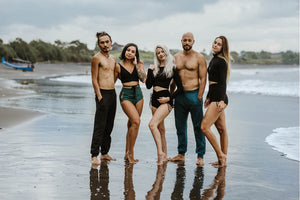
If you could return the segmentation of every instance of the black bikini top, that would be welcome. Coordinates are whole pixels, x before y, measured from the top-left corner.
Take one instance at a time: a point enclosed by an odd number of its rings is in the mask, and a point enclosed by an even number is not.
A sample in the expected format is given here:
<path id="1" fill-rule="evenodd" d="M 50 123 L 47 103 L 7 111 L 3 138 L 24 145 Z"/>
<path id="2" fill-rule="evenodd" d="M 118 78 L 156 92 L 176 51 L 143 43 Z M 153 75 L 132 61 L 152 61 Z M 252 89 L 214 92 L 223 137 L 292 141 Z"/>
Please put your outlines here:
<path id="1" fill-rule="evenodd" d="M 139 79 L 136 67 L 134 67 L 134 71 L 133 69 L 132 73 L 129 72 L 119 63 L 121 71 L 120 75 L 120 79 L 122 83 L 124 83 L 134 81 L 139 81 Z"/>
<path id="2" fill-rule="evenodd" d="M 146 85 L 147 89 L 151 89 L 149 88 L 157 86 L 164 88 L 168 90 L 169 88 L 170 83 L 172 79 L 174 80 L 177 87 L 176 91 L 171 95 L 171 99 L 175 98 L 177 95 L 182 93 L 183 89 L 181 79 L 177 70 L 174 66 L 173 71 L 173 76 L 168 78 L 163 72 L 164 68 L 165 67 L 160 67 L 158 72 L 156 76 L 154 77 L 153 71 L 152 69 L 148 69 L 148 72 L 146 81 Z"/>

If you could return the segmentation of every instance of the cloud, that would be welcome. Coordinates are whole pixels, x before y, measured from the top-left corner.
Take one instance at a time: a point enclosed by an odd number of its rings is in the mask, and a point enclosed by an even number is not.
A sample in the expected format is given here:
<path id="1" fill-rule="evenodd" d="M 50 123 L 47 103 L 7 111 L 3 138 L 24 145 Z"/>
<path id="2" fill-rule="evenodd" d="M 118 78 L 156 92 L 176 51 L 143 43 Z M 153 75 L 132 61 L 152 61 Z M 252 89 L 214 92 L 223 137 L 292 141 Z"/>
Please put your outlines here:
<path id="1" fill-rule="evenodd" d="M 113 41 L 123 44 L 130 42 L 135 42 L 143 49 L 152 50 L 157 43 L 164 43 L 170 48 L 181 49 L 180 39 L 183 33 L 189 31 L 194 33 L 196 41 L 194 49 L 210 51 L 211 43 L 217 35 L 224 35 L 228 37 L 231 49 L 236 51 L 247 50 L 259 51 L 264 50 L 270 51 L 299 50 L 299 4 L 298 0 L 283 1 L 279 0 L 254 0 L 250 1 L 236 0 L 200 1 L 195 0 L 189 1 L 162 1 L 154 0 L 150 1 L 130 0 L 126 1 L 80 0 L 49 1 L 27 0 L 12 0 L 1 4 L 5 6 L 0 13 L 2 24 L 0 31 L 0 36 L 5 42 L 20 37 L 29 42 L 34 39 L 41 39 L 47 42 L 53 42 L 58 39 L 64 41 L 80 40 L 82 42 L 87 43 L 89 48 L 94 48 L 96 41 L 95 32 L 105 30 L 111 34 Z"/>

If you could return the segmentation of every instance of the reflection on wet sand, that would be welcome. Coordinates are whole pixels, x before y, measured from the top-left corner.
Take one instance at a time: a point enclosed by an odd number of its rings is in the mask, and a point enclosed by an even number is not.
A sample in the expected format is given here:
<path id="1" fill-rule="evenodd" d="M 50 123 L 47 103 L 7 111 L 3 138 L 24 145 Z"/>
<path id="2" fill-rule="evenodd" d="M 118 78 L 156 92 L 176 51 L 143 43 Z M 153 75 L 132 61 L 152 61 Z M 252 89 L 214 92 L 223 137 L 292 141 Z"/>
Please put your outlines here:
<path id="1" fill-rule="evenodd" d="M 202 198 L 203 200 L 207 200 L 214 196 L 214 190 L 216 190 L 216 194 L 217 194 L 215 198 L 213 199 L 217 200 L 221 200 L 224 198 L 225 194 L 225 183 L 226 167 L 221 167 L 223 168 L 219 168 L 217 174 L 214 179 L 212 184 L 211 184 L 209 188 L 205 189 L 202 196 L 203 196 Z"/>
<path id="2" fill-rule="evenodd" d="M 203 167 L 197 167 L 195 170 L 195 175 L 193 184 L 193 188 L 191 189 L 190 194 L 189 196 L 191 200 L 197 200 L 201 199 L 201 190 L 203 187 L 204 176 L 203 171 Z"/>
<path id="3" fill-rule="evenodd" d="M 135 200 L 135 192 L 133 182 L 133 177 L 132 179 L 133 173 L 133 168 L 134 164 L 130 163 L 127 161 L 126 160 L 125 165 L 124 183 L 124 199 L 127 200 Z"/>
<path id="4" fill-rule="evenodd" d="M 189 199 L 194 200 L 206 200 L 210 199 L 214 197 L 214 200 L 221 200 L 224 198 L 225 194 L 225 181 L 226 167 L 219 168 L 215 177 L 212 183 L 213 184 L 210 184 L 208 188 L 203 191 L 202 196 L 201 193 L 201 189 L 203 189 L 204 175 L 203 171 L 203 167 L 197 167 L 195 170 L 195 175 L 193 184 L 193 188 L 191 190 L 189 195 Z M 172 200 L 180 200 L 184 199 L 184 194 L 183 196 L 184 191 L 185 183 L 186 172 L 184 164 L 178 164 L 178 166 L 176 172 L 176 180 L 173 191 L 171 197 Z M 216 195 L 215 197 L 213 196 Z"/>
<path id="5" fill-rule="evenodd" d="M 180 200 L 184 199 L 183 196 L 183 195 L 185 184 L 186 171 L 184 165 L 184 163 L 179 163 L 177 168 L 176 171 L 176 181 L 174 187 L 174 189 L 171 195 L 171 199 L 174 200 Z"/>
<path id="6" fill-rule="evenodd" d="M 146 198 L 148 200 L 158 200 L 160 199 L 160 195 L 162 190 L 162 186 L 165 178 L 165 173 L 167 166 L 167 162 L 164 162 L 163 165 L 158 165 L 157 168 L 156 178 L 154 184 L 152 185 L 152 189 L 147 193 Z"/>
<path id="7" fill-rule="evenodd" d="M 110 198 L 110 192 L 108 188 L 109 182 L 109 176 L 108 161 L 102 161 L 100 166 L 99 173 L 98 172 L 97 166 L 92 166 L 92 167 L 90 171 L 90 184 L 91 200 L 109 200 Z"/>
<path id="8" fill-rule="evenodd" d="M 201 195 L 201 191 L 203 187 L 204 178 L 203 167 L 197 167 L 195 170 L 194 182 L 193 183 L 193 188 L 190 190 L 189 199 L 194 200 L 206 200 L 210 199 L 221 200 L 225 197 L 225 183 L 226 167 L 219 168 L 215 177 L 213 181 L 208 188 L 204 189 Z M 110 199 L 109 182 L 109 176 L 108 161 L 102 161 L 100 167 L 99 172 L 97 168 L 92 166 L 90 173 L 90 184 L 91 200 L 105 200 Z M 151 190 L 149 190 L 145 196 L 147 200 L 159 200 L 163 189 L 163 184 L 165 179 L 165 175 L 167 167 L 167 163 L 165 163 L 157 167 L 156 178 Z M 186 171 L 184 163 L 178 163 L 176 171 L 176 180 L 173 191 L 171 195 L 171 200 L 180 200 L 185 199 L 184 194 L 186 174 Z M 133 183 L 133 168 L 134 164 L 130 164 L 129 162 L 125 162 L 124 183 L 124 190 L 123 194 L 125 200 L 135 200 L 136 196 Z"/>

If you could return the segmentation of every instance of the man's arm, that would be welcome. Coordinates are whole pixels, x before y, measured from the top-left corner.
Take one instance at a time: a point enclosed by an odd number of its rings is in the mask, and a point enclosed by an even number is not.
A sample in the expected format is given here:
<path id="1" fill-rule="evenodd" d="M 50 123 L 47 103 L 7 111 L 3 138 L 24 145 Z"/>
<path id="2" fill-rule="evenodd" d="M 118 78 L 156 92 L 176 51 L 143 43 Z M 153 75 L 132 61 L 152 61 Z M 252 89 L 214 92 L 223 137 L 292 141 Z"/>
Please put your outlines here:
<path id="1" fill-rule="evenodd" d="M 114 62 L 115 60 L 114 74 L 114 81 L 116 84 L 116 81 L 119 75 L 118 69 L 118 65 L 114 56 L 113 55 Z"/>
<path id="2" fill-rule="evenodd" d="M 98 81 L 98 76 L 99 70 L 98 68 L 99 60 L 98 58 L 94 56 L 92 59 L 91 66 L 91 72 L 92 82 L 94 90 L 95 93 L 99 101 L 102 99 L 102 96 L 100 92 L 100 87 Z"/>
<path id="3" fill-rule="evenodd" d="M 171 83 L 170 84 L 170 94 L 173 94 L 176 88 L 176 84 L 174 80 L 172 79 Z M 175 65 L 175 69 L 178 69 L 176 68 L 177 64 L 178 58 L 179 53 L 176 53 L 174 56 Z"/>
<path id="4" fill-rule="evenodd" d="M 203 95 L 205 88 L 206 84 L 207 70 L 207 66 L 205 58 L 200 53 L 199 60 L 199 74 L 200 82 L 198 96 L 199 100 L 202 100 Z"/>

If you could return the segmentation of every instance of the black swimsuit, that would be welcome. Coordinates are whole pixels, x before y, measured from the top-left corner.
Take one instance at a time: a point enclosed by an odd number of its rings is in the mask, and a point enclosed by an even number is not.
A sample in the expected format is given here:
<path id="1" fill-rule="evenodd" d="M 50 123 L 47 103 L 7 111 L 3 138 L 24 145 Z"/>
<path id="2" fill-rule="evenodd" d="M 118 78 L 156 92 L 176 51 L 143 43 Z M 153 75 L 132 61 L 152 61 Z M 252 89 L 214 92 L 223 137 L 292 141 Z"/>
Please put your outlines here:
<path id="1" fill-rule="evenodd" d="M 139 79 L 136 67 L 133 68 L 135 69 L 131 72 L 133 73 L 131 73 L 128 71 L 119 63 L 121 69 L 120 78 L 121 82 L 124 83 L 134 81 L 139 81 Z"/>
<path id="2" fill-rule="evenodd" d="M 209 63 L 208 72 L 209 81 L 217 82 L 209 85 L 209 90 L 207 96 L 207 97 L 210 101 L 211 102 L 218 102 L 222 100 L 223 100 L 226 105 L 228 105 L 228 98 L 226 93 L 226 89 L 227 85 L 226 86 L 227 76 L 227 65 L 226 61 L 222 58 L 217 56 L 216 54 Z"/>
<path id="3" fill-rule="evenodd" d="M 157 108 L 162 104 L 157 100 L 161 97 L 170 97 L 170 101 L 166 102 L 167 103 L 172 107 L 173 107 L 173 99 L 179 94 L 183 91 L 183 88 L 180 77 L 177 70 L 174 67 L 173 72 L 173 76 L 171 77 L 166 77 L 165 73 L 163 73 L 164 67 L 159 67 L 159 71 L 154 78 L 153 70 L 152 69 L 148 69 L 146 84 L 147 89 L 150 89 L 153 85 L 153 87 L 158 86 L 166 89 L 156 92 L 154 89 L 151 99 L 151 105 L 156 108 Z M 169 91 L 169 86 L 172 79 L 174 79 L 175 83 L 176 83 L 177 87 L 176 91 L 171 95 Z"/>

